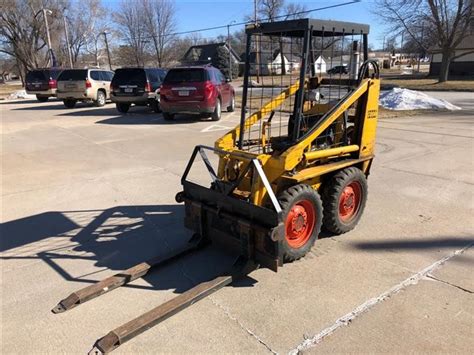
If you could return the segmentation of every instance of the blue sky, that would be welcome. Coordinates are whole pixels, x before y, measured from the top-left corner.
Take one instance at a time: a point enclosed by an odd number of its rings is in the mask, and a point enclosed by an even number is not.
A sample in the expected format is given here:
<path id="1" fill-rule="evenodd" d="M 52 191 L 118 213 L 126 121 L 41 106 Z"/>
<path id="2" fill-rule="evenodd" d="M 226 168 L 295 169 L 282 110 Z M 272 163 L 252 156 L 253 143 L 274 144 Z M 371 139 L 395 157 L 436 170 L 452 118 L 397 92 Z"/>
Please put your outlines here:
<path id="1" fill-rule="evenodd" d="M 223 25 L 227 24 L 234 20 L 238 22 L 243 21 L 245 16 L 253 13 L 253 0 L 176 0 L 177 12 L 177 31 L 179 32 Z M 308 17 L 326 19 L 366 23 L 371 24 L 371 32 L 369 36 L 369 43 L 374 45 L 375 49 L 382 47 L 384 28 L 380 22 L 377 22 L 377 17 L 370 11 L 374 6 L 374 0 L 362 0 L 361 2 L 345 6 L 332 9 L 319 11 L 310 13 Z M 305 4 L 307 9 L 312 9 L 347 2 L 351 0 L 316 1 L 308 0 L 286 0 L 286 2 L 293 2 Z M 207 31 L 201 33 L 202 37 L 214 37 L 220 34 L 226 34 L 226 29 Z M 105 0 L 106 4 L 114 7 L 119 6 L 120 0 Z"/>

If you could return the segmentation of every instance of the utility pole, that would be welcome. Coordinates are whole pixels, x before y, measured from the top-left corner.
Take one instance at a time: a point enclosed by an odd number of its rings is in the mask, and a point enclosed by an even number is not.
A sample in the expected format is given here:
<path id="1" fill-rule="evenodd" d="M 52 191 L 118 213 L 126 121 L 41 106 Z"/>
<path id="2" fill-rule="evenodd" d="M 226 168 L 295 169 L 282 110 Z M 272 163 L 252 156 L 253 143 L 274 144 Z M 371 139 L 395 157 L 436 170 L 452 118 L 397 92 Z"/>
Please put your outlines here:
<path id="1" fill-rule="evenodd" d="M 260 69 L 260 50 L 259 35 L 257 34 L 255 38 L 256 44 L 255 62 L 257 79 L 257 83 L 261 82 L 260 81 L 259 79 Z M 254 15 L 255 27 L 259 26 L 258 25 L 257 5 L 258 0 L 254 0 Z"/>
<path id="2" fill-rule="evenodd" d="M 227 40 L 229 55 L 229 78 L 231 82 L 233 80 L 232 69 L 232 52 L 231 45 L 230 30 L 230 26 L 237 21 L 233 20 L 232 22 L 227 25 Z"/>
<path id="3" fill-rule="evenodd" d="M 51 39 L 49 30 L 49 26 L 47 16 L 47 14 L 51 15 L 52 13 L 52 11 L 48 9 L 43 8 L 37 12 L 34 17 L 36 18 L 39 13 L 42 12 L 44 18 L 46 30 L 47 38 L 48 50 L 49 56 L 49 60 L 51 63 L 52 65 L 53 61 L 52 50 L 51 43 Z"/>
<path id="4" fill-rule="evenodd" d="M 64 22 L 64 26 L 66 41 L 67 51 L 69 59 L 70 66 L 71 70 L 73 68 L 73 64 L 71 50 L 69 40 L 67 22 L 67 18 L 65 14 L 63 17 Z"/>
<path id="5" fill-rule="evenodd" d="M 419 43 L 423 43 L 424 35 L 424 22 L 422 22 L 421 29 L 421 42 Z M 421 52 L 418 56 L 417 72 L 419 73 L 420 71 L 420 66 L 421 56 Z"/>
<path id="6" fill-rule="evenodd" d="M 109 48 L 107 37 L 107 32 L 103 31 L 105 32 L 102 32 L 102 33 L 104 36 L 106 47 L 107 55 L 108 57 L 109 69 L 112 70 L 111 58 Z"/>

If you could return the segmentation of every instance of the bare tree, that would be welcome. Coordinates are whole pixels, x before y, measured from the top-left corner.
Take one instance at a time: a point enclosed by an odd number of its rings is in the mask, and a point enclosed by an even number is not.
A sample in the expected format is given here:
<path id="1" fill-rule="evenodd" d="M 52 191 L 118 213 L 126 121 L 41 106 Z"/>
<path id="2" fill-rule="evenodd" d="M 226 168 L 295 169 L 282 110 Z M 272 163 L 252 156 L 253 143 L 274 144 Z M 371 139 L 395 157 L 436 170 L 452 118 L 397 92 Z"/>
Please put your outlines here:
<path id="1" fill-rule="evenodd" d="M 58 16 L 65 5 L 65 1 L 61 0 L 3 0 L 0 9 L 0 52 L 16 58 L 20 71 L 20 75 L 24 78 L 24 73 L 28 70 L 46 65 L 48 57 L 44 18 L 38 13 L 43 7 L 52 11 L 52 15 L 48 18 L 51 29 L 56 29 L 58 25 Z M 52 32 L 53 39 L 56 33 Z"/>
<path id="2" fill-rule="evenodd" d="M 119 8 L 113 15 L 113 18 L 118 27 L 118 29 L 122 35 L 124 40 L 132 51 L 137 66 L 143 66 L 145 62 L 144 54 L 147 44 L 150 43 L 150 37 L 145 24 L 147 20 L 143 9 L 143 5 L 140 1 L 121 0 Z"/>
<path id="3" fill-rule="evenodd" d="M 272 22 L 276 20 L 276 19 L 281 13 L 284 7 L 285 0 L 259 0 L 258 5 L 258 11 L 260 18 L 264 21 Z"/>
<path id="4" fill-rule="evenodd" d="M 428 35 L 436 37 L 438 46 L 442 55 L 442 62 L 438 82 L 443 82 L 448 80 L 449 68 L 452 61 L 461 56 L 474 52 L 474 51 L 465 52 L 460 55 L 455 55 L 455 50 L 467 33 L 472 15 L 472 4 L 470 0 L 378 0 L 378 9 L 377 13 L 383 20 L 391 25 L 390 32 L 399 32 L 403 29 L 425 52 L 429 49 L 427 45 L 430 41 L 425 41 L 424 36 L 426 31 L 430 31 Z"/>
<path id="5" fill-rule="evenodd" d="M 70 3 L 68 10 L 67 20 L 68 28 L 69 40 L 72 56 L 73 65 L 77 63 L 81 52 L 90 50 L 89 48 L 96 48 L 97 37 L 106 29 L 107 25 L 104 19 L 106 15 L 106 12 L 102 5 L 101 0 L 75 0 Z"/>
<path id="6" fill-rule="evenodd" d="M 166 55 L 170 46 L 176 37 L 172 35 L 176 28 L 176 21 L 175 17 L 176 9 L 174 3 L 169 0 L 142 0 L 143 9 L 146 22 L 145 23 L 147 31 L 151 37 L 152 42 L 155 50 L 158 64 L 161 67 L 167 59 Z"/>
<path id="7" fill-rule="evenodd" d="M 304 12 L 308 9 L 307 8 L 304 4 L 300 3 L 289 3 L 285 6 L 284 10 L 285 16 L 286 14 L 285 19 L 297 19 L 306 18 L 308 15 Z"/>

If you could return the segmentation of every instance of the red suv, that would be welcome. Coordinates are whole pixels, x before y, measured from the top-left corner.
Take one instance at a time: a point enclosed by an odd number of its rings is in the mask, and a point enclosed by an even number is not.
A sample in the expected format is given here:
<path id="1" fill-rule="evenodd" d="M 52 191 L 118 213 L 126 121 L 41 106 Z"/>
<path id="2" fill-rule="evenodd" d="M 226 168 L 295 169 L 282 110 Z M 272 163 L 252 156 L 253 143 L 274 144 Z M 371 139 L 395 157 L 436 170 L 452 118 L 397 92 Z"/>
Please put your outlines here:
<path id="1" fill-rule="evenodd" d="M 164 120 L 173 120 L 176 113 L 203 114 L 211 115 L 212 120 L 217 121 L 221 118 L 222 107 L 226 107 L 228 112 L 234 111 L 235 107 L 235 92 L 233 87 L 220 71 L 216 68 L 211 66 L 194 66 L 190 67 L 182 67 L 170 69 L 167 74 L 160 89 L 160 104 L 163 114 Z"/>

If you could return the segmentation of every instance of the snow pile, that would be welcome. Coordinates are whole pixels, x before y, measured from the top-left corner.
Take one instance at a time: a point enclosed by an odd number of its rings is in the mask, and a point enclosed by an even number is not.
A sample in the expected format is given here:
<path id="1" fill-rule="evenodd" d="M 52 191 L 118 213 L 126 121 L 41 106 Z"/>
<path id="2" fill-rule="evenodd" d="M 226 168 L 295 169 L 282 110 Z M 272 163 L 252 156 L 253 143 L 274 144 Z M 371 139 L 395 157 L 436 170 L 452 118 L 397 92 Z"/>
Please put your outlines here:
<path id="1" fill-rule="evenodd" d="M 11 99 L 9 100 L 16 99 L 34 99 L 35 97 L 35 95 L 31 95 L 27 94 L 25 90 L 23 89 L 24 90 L 20 90 L 16 91 L 8 96 L 7 99 Z"/>
<path id="2" fill-rule="evenodd" d="M 434 98 L 422 92 L 401 88 L 395 88 L 389 91 L 382 92 L 380 96 L 380 105 L 389 110 L 421 110 L 425 109 L 438 110 L 461 110 L 461 108 L 452 104 L 445 100 Z"/>

